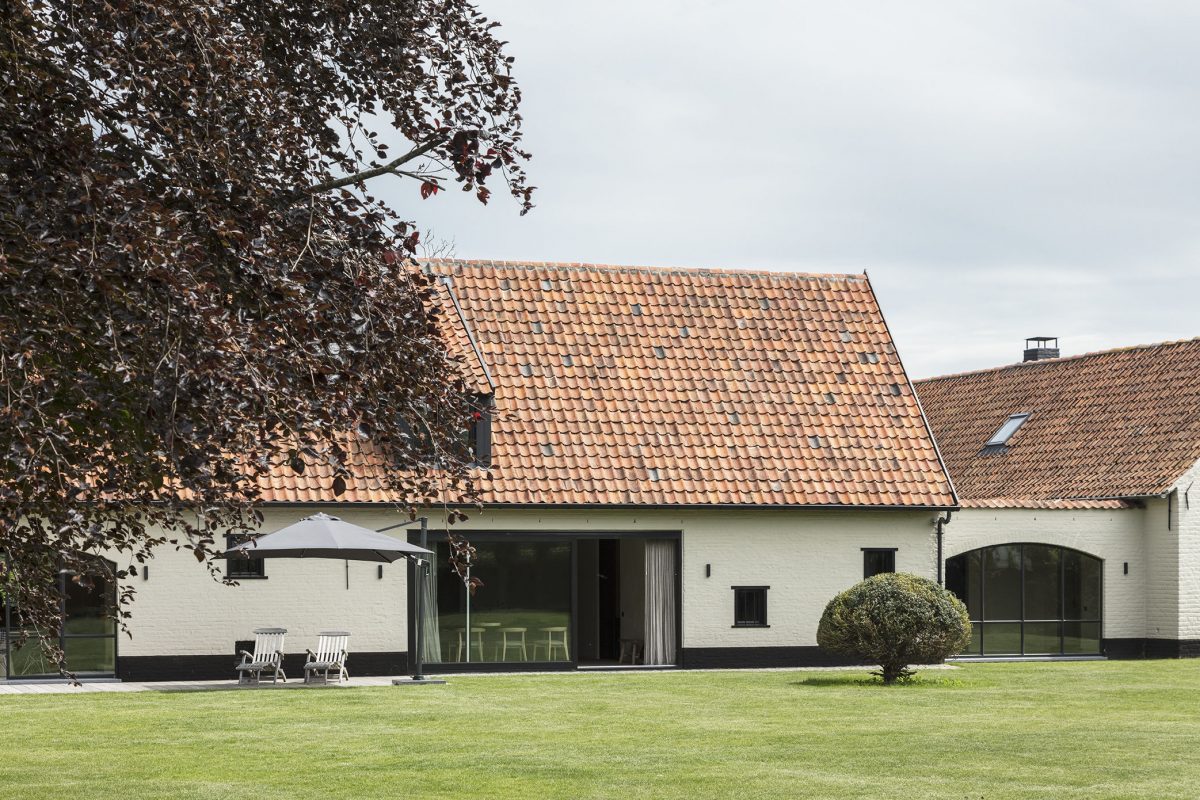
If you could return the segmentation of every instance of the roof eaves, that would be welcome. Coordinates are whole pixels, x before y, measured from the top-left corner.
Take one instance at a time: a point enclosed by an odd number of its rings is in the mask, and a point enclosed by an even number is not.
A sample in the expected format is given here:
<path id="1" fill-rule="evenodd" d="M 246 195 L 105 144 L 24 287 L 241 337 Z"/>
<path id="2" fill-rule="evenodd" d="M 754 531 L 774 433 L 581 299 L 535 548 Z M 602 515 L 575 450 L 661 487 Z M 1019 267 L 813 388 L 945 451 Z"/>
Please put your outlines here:
<path id="1" fill-rule="evenodd" d="M 525 509 L 568 510 L 591 509 L 688 510 L 699 509 L 795 511 L 799 510 L 880 511 L 931 511 L 958 510 L 963 507 L 959 504 L 917 504 L 907 505 L 885 504 L 765 504 L 743 503 L 679 503 L 673 504 L 651 503 L 542 503 L 486 502 L 481 505 L 488 509 Z M 370 507 L 403 505 L 388 501 L 343 501 L 333 500 L 311 501 L 285 500 L 267 500 L 264 505 L 276 507 L 318 505 L 335 505 L 341 507 Z M 448 503 L 438 507 L 453 508 L 478 508 L 476 504 Z"/>

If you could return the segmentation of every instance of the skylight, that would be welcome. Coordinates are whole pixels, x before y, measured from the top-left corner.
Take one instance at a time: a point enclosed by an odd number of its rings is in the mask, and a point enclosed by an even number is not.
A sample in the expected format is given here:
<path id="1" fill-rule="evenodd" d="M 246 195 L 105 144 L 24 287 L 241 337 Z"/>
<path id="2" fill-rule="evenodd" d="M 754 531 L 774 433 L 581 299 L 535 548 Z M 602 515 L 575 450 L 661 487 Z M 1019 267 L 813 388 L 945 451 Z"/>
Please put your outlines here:
<path id="1" fill-rule="evenodd" d="M 989 440 L 985 445 L 990 447 L 1005 445 L 1029 417 L 1030 413 L 1020 413 L 1012 415 L 1006 420 Z"/>

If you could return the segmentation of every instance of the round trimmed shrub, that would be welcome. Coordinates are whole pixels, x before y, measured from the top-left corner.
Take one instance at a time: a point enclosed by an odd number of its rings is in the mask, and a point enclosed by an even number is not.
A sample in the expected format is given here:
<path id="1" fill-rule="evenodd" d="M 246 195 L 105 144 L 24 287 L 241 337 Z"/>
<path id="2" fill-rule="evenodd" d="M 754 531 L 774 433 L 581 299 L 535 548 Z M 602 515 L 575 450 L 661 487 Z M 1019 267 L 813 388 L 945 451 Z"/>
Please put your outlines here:
<path id="1" fill-rule="evenodd" d="M 886 685 L 913 674 L 907 665 L 936 663 L 965 649 L 971 639 L 971 626 L 965 605 L 950 592 L 925 578 L 901 573 L 885 573 L 873 576 L 851 587 L 831 600 L 822 615 L 817 634 L 818 645 L 829 651 L 879 664 L 881 669 L 877 673 Z"/>

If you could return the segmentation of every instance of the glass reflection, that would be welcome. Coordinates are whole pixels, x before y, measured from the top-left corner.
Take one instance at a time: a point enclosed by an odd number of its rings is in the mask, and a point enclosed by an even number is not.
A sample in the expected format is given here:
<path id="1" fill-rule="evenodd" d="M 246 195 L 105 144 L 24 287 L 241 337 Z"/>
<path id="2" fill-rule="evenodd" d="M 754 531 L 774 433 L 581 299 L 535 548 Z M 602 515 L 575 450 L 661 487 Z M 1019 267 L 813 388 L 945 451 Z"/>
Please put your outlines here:
<path id="1" fill-rule="evenodd" d="M 1013 623 L 982 623 L 983 653 L 987 655 L 1002 655 L 1019 654 L 1021 650 L 1021 625 L 1018 621 Z"/>
<path id="2" fill-rule="evenodd" d="M 1101 650 L 1102 561 L 1090 555 L 1066 548 L 1038 544 L 1010 544 L 969 551 L 946 561 L 946 587 L 966 604 L 974 629 L 971 644 L 965 653 L 979 655 L 1033 655 L 1098 654 Z"/>
<path id="3" fill-rule="evenodd" d="M 1023 545 L 1024 620 L 1061 620 L 1061 607 L 1062 587 L 1060 571 L 1060 549 L 1041 545 Z"/>
<path id="4" fill-rule="evenodd" d="M 77 581 L 74 573 L 63 571 L 57 576 L 57 589 L 62 600 L 63 627 L 58 633 L 58 642 L 66 654 L 68 670 L 80 674 L 100 673 L 114 674 L 116 665 L 116 622 L 107 613 L 116 603 L 116 585 L 111 578 L 115 565 L 97 558 L 89 581 Z M 0 616 L 0 675 L 14 678 L 58 675 L 58 665 L 48 660 L 38 642 L 36 632 L 31 630 L 24 644 L 18 646 L 16 642 L 21 638 L 22 630 L 16 627 L 18 619 L 16 609 L 7 608 L 7 614 Z M 1 597 L 0 602 L 9 602 Z"/>
<path id="5" fill-rule="evenodd" d="M 571 661 L 571 543 L 542 540 L 477 540 L 472 541 L 477 550 L 470 573 L 484 582 L 472 598 L 447 563 L 448 549 L 444 542 L 435 543 L 436 573 L 427 601 L 426 662 L 534 662 Z"/>
<path id="6" fill-rule="evenodd" d="M 1005 620 L 1021 620 L 1021 561 L 1019 545 L 1005 545 L 984 550 L 983 593 L 984 619 Z"/>

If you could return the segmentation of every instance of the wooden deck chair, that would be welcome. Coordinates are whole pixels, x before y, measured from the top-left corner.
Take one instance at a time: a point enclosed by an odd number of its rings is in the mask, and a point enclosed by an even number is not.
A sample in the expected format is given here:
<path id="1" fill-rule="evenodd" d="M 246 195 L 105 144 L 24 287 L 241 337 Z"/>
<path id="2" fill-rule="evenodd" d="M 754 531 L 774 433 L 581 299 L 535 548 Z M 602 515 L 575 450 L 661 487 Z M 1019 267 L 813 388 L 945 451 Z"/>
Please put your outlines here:
<path id="1" fill-rule="evenodd" d="M 254 685 L 260 683 L 263 671 L 271 674 L 271 682 L 286 681 L 286 675 L 282 666 L 284 639 L 287 629 L 279 628 L 263 628 L 254 630 L 254 652 L 241 651 L 242 661 L 234 667 L 239 674 L 239 685 Z"/>
<path id="2" fill-rule="evenodd" d="M 304 683 L 329 683 L 330 673 L 334 672 L 338 683 L 349 678 L 345 664 L 348 657 L 348 640 L 350 633 L 343 631 L 325 631 L 319 633 L 316 651 L 307 650 L 308 659 L 304 666 Z"/>

